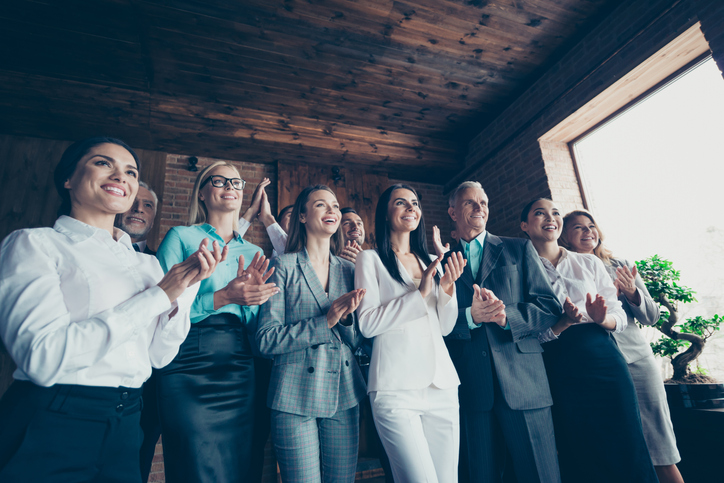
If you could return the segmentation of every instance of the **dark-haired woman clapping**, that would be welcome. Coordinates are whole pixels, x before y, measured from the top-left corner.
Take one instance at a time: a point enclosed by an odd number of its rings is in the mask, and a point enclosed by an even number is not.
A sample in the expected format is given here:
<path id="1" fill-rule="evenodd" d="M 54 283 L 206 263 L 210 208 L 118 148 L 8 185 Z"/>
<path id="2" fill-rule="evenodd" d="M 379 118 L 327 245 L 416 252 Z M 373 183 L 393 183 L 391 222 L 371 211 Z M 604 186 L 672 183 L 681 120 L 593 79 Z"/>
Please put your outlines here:
<path id="1" fill-rule="evenodd" d="M 0 402 L 0 482 L 141 482 L 139 469 L 141 386 L 151 373 L 151 367 L 161 368 L 174 358 L 189 329 L 189 310 L 201 280 L 209 276 L 226 254 L 215 243 L 211 252 L 205 239 L 187 259 L 171 268 L 165 276 L 156 258 L 134 251 L 129 235 L 114 227 L 115 215 L 129 211 L 138 190 L 139 161 L 133 150 L 120 140 L 109 138 L 89 138 L 68 147 L 55 170 L 54 181 L 62 201 L 55 227 L 18 230 L 6 237 L 0 249 L 0 336 L 17 366 L 15 381 Z"/>
<path id="2" fill-rule="evenodd" d="M 393 185 L 380 196 L 375 215 L 377 250 L 366 250 L 357 255 L 355 282 L 356 288 L 367 288 L 367 294 L 359 306 L 360 330 L 365 337 L 374 338 L 370 367 L 368 388 L 375 424 L 389 458 L 395 482 L 456 482 L 460 435 L 458 395 L 459 379 L 442 338 L 453 330 L 458 315 L 455 282 L 462 272 L 465 262 L 461 254 L 454 254 L 446 265 L 444 276 L 439 268 L 440 261 L 428 255 L 425 237 L 425 229 L 417 193 L 408 185 Z"/>

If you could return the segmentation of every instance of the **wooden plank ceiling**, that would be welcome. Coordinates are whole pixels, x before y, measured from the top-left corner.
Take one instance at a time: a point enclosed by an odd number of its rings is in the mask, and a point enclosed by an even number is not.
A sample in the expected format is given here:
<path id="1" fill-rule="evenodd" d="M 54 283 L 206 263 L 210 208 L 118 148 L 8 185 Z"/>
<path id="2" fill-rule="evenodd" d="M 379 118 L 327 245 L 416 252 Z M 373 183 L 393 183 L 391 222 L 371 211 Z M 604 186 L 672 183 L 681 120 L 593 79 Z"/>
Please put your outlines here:
<path id="1" fill-rule="evenodd" d="M 174 153 L 270 163 L 279 161 L 356 165 L 406 179 L 442 183 L 460 169 L 467 141 L 522 91 L 549 62 L 617 1 L 607 0 L 410 0 L 200 0 L 12 0 L 0 10 L 0 132 L 69 140 L 105 132 L 126 139 L 132 146 Z"/>

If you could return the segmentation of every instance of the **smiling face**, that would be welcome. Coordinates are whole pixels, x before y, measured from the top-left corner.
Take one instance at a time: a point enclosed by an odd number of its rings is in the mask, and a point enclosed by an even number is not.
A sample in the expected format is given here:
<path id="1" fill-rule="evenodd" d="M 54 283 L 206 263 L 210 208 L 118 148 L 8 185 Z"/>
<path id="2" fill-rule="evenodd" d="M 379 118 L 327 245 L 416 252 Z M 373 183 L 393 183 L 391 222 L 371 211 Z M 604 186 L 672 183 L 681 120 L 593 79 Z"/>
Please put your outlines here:
<path id="1" fill-rule="evenodd" d="M 229 181 L 221 188 L 214 187 L 212 183 L 208 182 L 199 190 L 199 200 L 203 202 L 208 212 L 229 212 L 238 211 L 241 206 L 243 195 L 243 190 L 235 190 Z M 222 176 L 226 178 L 240 178 L 239 174 L 234 168 L 225 165 L 221 165 L 210 171 L 207 175 L 206 179 L 212 176 Z"/>
<path id="2" fill-rule="evenodd" d="M 563 221 L 560 212 L 551 200 L 538 200 L 532 205 L 527 217 L 527 221 L 521 223 L 521 229 L 526 232 L 532 241 L 537 242 L 549 242 L 558 240 L 562 231 Z"/>
<path id="3" fill-rule="evenodd" d="M 71 177 L 65 181 L 64 186 L 69 192 L 71 203 L 71 216 L 75 217 L 101 214 L 105 215 L 123 213 L 129 210 L 133 202 L 138 189 L 138 173 L 137 164 L 132 154 L 122 146 L 110 143 L 98 144 L 90 149 L 88 153 L 80 159 Z"/>
<path id="4" fill-rule="evenodd" d="M 422 214 L 418 199 L 414 193 L 408 189 L 400 188 L 393 191 L 390 196 L 390 200 L 388 204 L 387 221 L 391 232 L 412 232 L 418 227 Z"/>
<path id="5" fill-rule="evenodd" d="M 461 190 L 457 195 L 454 207 L 449 207 L 448 212 L 455 224 L 458 235 L 468 241 L 473 239 L 485 231 L 487 221 L 489 213 L 488 198 L 484 191 L 479 188 L 471 187 Z"/>
<path id="6" fill-rule="evenodd" d="M 149 190 L 141 186 L 139 186 L 137 195 L 130 210 L 121 215 L 118 227 L 128 233 L 134 243 L 145 240 L 153 226 L 156 213 L 156 207 L 153 195 Z"/>
<path id="7" fill-rule="evenodd" d="M 341 215 L 339 205 L 335 195 L 325 189 L 320 189 L 310 193 L 305 206 L 305 213 L 300 213 L 300 222 L 305 225 L 307 236 L 314 236 L 331 237 L 339 228 L 341 219 Z"/>
<path id="8" fill-rule="evenodd" d="M 581 253 L 593 254 L 600 241 L 600 235 L 595 224 L 591 219 L 584 215 L 577 215 L 567 220 L 566 227 L 566 239 L 571 249 L 576 252 Z"/>
<path id="9" fill-rule="evenodd" d="M 356 241 L 361 246 L 364 242 L 365 237 L 364 224 L 361 218 L 355 213 L 348 212 L 342 215 L 342 233 L 345 244 L 349 241 Z"/>

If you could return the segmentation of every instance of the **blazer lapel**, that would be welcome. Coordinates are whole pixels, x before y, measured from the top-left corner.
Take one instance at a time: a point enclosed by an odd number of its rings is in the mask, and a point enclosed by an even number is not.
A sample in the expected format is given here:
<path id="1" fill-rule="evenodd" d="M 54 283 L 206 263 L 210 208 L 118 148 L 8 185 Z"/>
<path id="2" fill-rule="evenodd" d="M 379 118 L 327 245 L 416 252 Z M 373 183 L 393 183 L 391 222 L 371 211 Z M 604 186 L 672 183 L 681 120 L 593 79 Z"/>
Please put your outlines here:
<path id="1" fill-rule="evenodd" d="M 484 245 L 483 254 L 481 265 L 477 276 L 476 283 L 482 287 L 482 284 L 490 273 L 490 272 L 494 267 L 502 251 L 502 246 L 500 238 L 487 232 Z"/>
<path id="2" fill-rule="evenodd" d="M 325 293 L 323 288 L 310 262 L 306 248 L 298 253 L 298 262 L 306 282 L 316 301 L 325 314 L 331 306 L 330 299 Z M 333 270 L 330 269 L 330 278 L 329 283 L 331 292 L 333 285 L 333 281 L 331 277 Z M 330 256 L 330 267 L 332 262 Z"/>

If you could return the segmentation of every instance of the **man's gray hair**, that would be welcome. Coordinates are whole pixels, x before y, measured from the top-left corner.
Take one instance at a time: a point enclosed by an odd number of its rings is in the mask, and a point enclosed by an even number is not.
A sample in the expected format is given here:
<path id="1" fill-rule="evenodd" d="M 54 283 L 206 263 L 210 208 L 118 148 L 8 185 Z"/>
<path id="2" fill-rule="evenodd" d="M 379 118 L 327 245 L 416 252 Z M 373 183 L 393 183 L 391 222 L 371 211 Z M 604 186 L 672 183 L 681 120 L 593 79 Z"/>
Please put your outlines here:
<path id="1" fill-rule="evenodd" d="M 154 201 L 155 210 L 158 211 L 158 198 L 155 192 L 146 182 L 139 180 L 138 185 L 139 183 L 139 187 L 142 187 L 146 189 L 150 192 L 153 197 Z"/>
<path id="2" fill-rule="evenodd" d="M 481 189 L 485 194 L 485 192 L 480 182 L 475 181 L 465 181 L 457 186 L 451 193 L 449 197 L 449 207 L 455 208 L 456 203 L 459 192 L 466 189 L 471 188 Z"/>

